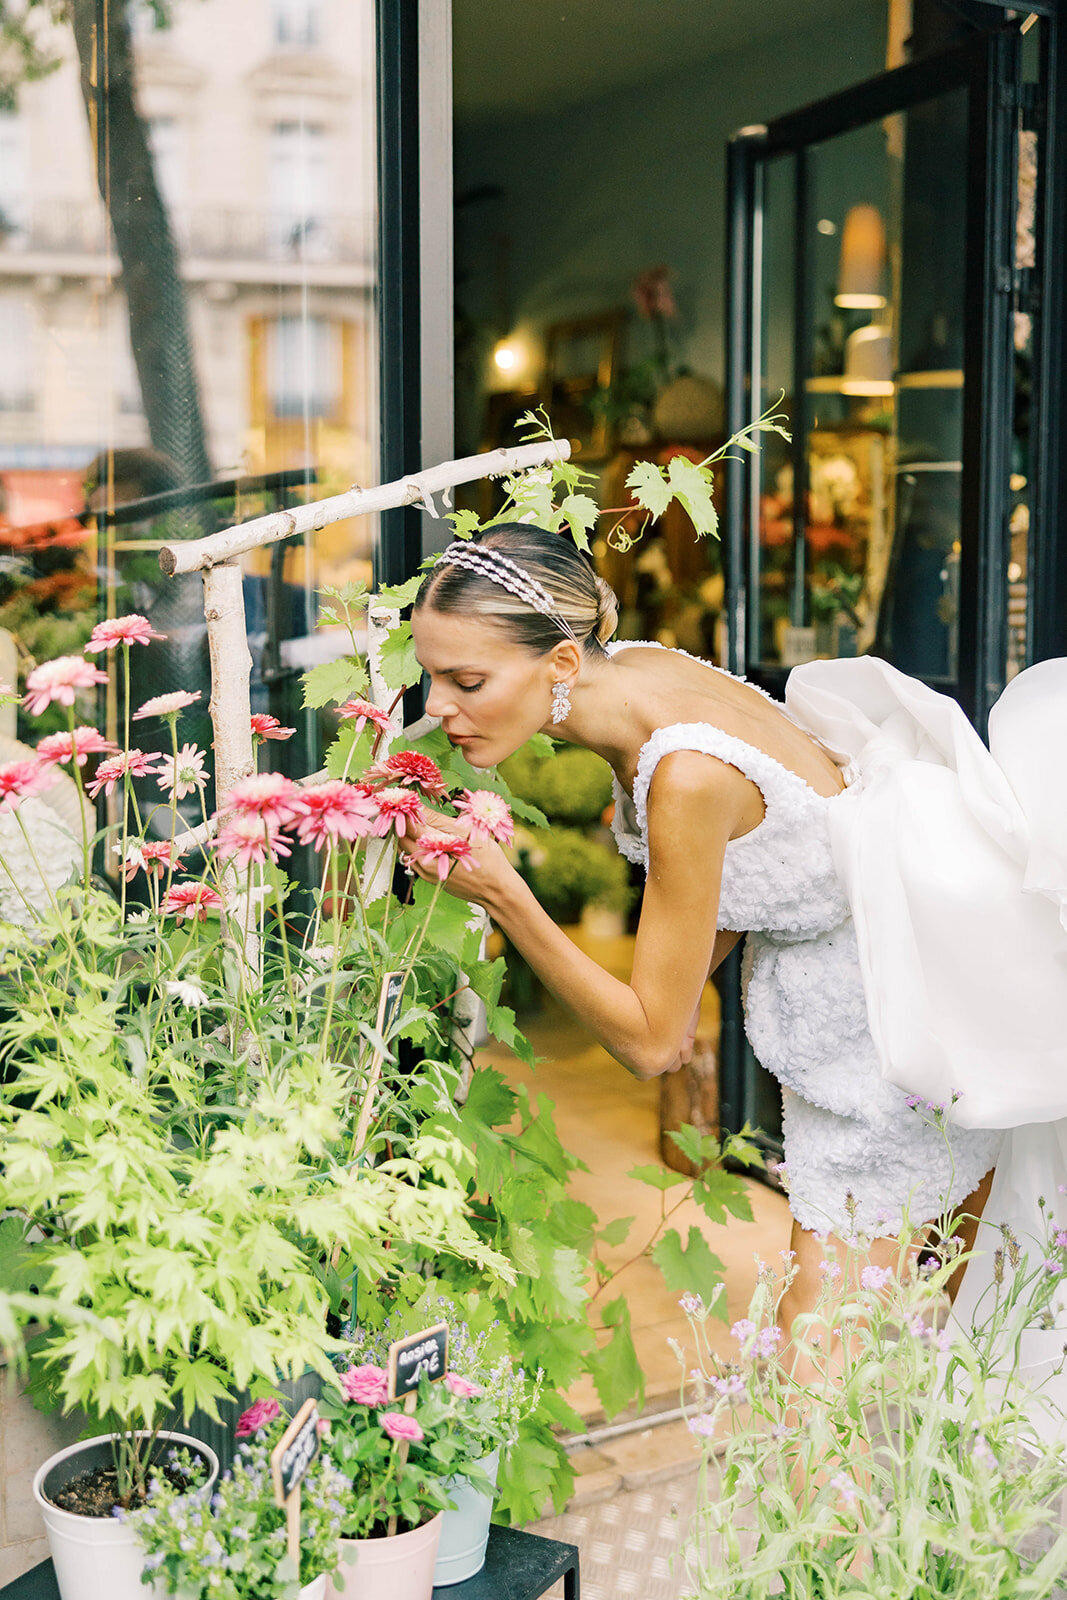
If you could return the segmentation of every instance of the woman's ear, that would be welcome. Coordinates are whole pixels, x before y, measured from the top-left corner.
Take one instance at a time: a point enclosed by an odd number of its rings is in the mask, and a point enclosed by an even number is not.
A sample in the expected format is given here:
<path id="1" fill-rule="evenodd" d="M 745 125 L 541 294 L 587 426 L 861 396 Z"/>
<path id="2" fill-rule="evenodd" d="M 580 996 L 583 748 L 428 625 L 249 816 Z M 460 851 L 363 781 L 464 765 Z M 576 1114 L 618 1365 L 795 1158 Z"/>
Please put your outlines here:
<path id="1" fill-rule="evenodd" d="M 554 680 L 572 682 L 579 676 L 582 659 L 582 651 L 580 646 L 572 640 L 564 639 L 550 651 L 549 656 Z"/>

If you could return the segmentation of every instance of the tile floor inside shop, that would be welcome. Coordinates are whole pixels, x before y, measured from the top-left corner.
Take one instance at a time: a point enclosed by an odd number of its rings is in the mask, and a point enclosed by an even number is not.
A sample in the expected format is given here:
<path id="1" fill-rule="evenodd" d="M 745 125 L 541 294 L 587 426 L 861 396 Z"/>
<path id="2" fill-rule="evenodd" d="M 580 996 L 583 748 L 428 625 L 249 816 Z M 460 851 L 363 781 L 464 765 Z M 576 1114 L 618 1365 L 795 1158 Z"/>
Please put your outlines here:
<path id="1" fill-rule="evenodd" d="M 673 1600 L 685 1591 L 684 1573 L 671 1560 L 681 1545 L 696 1499 L 698 1453 L 683 1421 L 655 1423 L 654 1415 L 679 1405 L 680 1365 L 667 1340 L 689 1343 L 688 1324 L 654 1264 L 642 1259 L 627 1267 L 606 1295 L 626 1294 L 638 1353 L 646 1375 L 646 1428 L 573 1452 L 578 1482 L 565 1512 L 534 1525 L 533 1530 L 580 1545 L 583 1599 Z M 628 1261 L 653 1232 L 659 1217 L 659 1194 L 626 1175 L 636 1165 L 659 1161 L 659 1084 L 635 1081 L 560 1008 L 546 999 L 539 1014 L 519 1018 L 539 1060 L 533 1072 L 495 1045 L 479 1052 L 478 1060 L 496 1065 L 514 1084 L 523 1081 L 555 1102 L 557 1125 L 563 1144 L 590 1168 L 572 1175 L 573 1194 L 593 1207 L 602 1223 L 625 1215 L 637 1218 L 626 1243 L 606 1256 L 613 1266 Z M 789 1243 L 790 1219 L 785 1198 L 760 1183 L 749 1182 L 753 1221 L 712 1225 L 694 1204 L 687 1203 L 672 1221 L 684 1237 L 695 1222 L 724 1266 L 730 1322 L 710 1322 L 711 1345 L 727 1355 L 732 1346 L 728 1325 L 746 1311 L 756 1276 L 756 1257 L 774 1262 Z M 595 940 L 576 929 L 567 930 L 577 944 L 618 977 L 629 978 L 633 938 Z M 605 1421 L 592 1383 L 585 1379 L 568 1396 L 592 1429 Z M 701 1034 L 717 1034 L 717 995 L 709 983 L 702 1009 Z"/>

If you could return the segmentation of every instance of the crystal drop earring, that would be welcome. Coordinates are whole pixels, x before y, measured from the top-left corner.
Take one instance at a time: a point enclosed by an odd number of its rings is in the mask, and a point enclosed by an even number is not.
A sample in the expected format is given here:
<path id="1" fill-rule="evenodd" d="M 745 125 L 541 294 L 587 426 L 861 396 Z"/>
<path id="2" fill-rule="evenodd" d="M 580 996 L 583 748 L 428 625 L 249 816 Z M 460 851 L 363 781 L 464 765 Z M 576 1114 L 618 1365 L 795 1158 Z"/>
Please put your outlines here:
<path id="1" fill-rule="evenodd" d="M 559 724 L 566 720 L 571 710 L 571 699 L 569 686 L 566 682 L 560 681 L 554 684 L 552 691 L 552 724 Z"/>

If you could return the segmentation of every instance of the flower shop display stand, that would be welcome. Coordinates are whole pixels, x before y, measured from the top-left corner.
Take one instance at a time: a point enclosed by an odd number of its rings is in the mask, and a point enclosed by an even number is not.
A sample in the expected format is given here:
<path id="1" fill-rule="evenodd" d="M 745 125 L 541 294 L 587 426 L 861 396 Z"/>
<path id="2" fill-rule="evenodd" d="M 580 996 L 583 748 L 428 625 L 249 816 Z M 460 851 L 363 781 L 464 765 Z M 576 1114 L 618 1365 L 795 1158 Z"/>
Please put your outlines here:
<path id="1" fill-rule="evenodd" d="M 580 1600 L 579 1575 L 579 1552 L 576 1546 L 517 1530 L 493 1526 L 490 1535 L 485 1564 L 481 1572 L 463 1583 L 433 1589 L 434 1600 L 539 1600 L 559 1579 L 563 1579 L 565 1600 Z M 0 1589 L 1 1600 L 60 1600 L 52 1562 L 47 1560 Z M 327 1586 L 327 1600 L 332 1592 Z"/>

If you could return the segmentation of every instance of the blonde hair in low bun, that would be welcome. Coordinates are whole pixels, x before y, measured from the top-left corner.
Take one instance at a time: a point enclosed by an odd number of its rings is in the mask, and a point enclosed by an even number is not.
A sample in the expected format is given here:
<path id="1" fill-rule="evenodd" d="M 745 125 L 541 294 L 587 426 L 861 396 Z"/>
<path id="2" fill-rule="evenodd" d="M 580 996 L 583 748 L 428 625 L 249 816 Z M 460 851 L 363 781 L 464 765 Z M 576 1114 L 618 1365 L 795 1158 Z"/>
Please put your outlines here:
<path id="1" fill-rule="evenodd" d="M 492 524 L 471 542 L 476 546 L 500 552 L 549 593 L 556 613 L 551 617 L 533 608 L 528 600 L 468 566 L 442 563 L 428 574 L 417 595 L 414 610 L 429 607 L 443 613 L 482 618 L 502 626 L 517 643 L 540 654 L 546 653 L 563 638 L 559 618 L 587 653 L 600 654 L 617 627 L 618 605 L 613 591 L 596 573 L 592 560 L 580 551 L 568 536 L 525 523 Z"/>
<path id="2" fill-rule="evenodd" d="M 598 603 L 597 619 L 594 631 L 597 642 L 602 646 L 607 644 L 614 634 L 618 625 L 618 616 L 619 610 L 617 597 L 608 583 L 601 576 L 596 576 L 595 581 Z"/>

